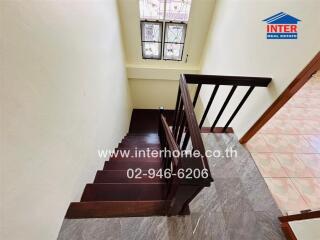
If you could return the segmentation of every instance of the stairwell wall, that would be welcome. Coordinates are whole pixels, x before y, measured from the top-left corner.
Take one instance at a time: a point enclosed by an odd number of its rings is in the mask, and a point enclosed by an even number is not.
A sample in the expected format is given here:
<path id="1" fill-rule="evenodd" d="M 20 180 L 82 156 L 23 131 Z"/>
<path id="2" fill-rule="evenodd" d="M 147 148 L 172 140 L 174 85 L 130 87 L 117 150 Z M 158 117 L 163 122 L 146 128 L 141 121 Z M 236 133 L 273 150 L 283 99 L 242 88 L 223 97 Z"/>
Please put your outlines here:
<path id="1" fill-rule="evenodd" d="M 273 0 L 244 0 L 240 1 L 230 0 L 217 0 L 203 57 L 201 73 L 206 74 L 272 77 L 272 82 L 268 88 L 256 88 L 231 124 L 239 138 L 247 131 L 285 89 L 295 77 L 320 50 L 320 16 L 319 12 L 320 6 L 320 1 L 316 0 L 297 1 L 293 0 L 285 0 L 281 1 Z M 262 20 L 280 12 L 285 12 L 301 20 L 298 24 L 298 40 L 266 40 L 266 25 Z M 237 90 L 218 125 L 223 127 L 246 91 L 244 87 Z M 229 87 L 222 87 L 208 115 L 208 123 L 212 124 L 224 100 L 230 89 Z M 201 91 L 200 97 L 205 107 L 212 92 L 212 87 L 205 87 Z"/>
<path id="2" fill-rule="evenodd" d="M 31 1 L 0 1 L 1 57 L 1 135 L 1 219 L 1 239 L 11 240 L 22 239 L 31 240 L 56 239 L 67 208 L 71 201 L 78 201 L 86 183 L 93 181 L 96 170 L 101 169 L 105 159 L 98 158 L 97 149 L 102 148 L 113 149 L 126 133 L 128 129 L 132 107 L 122 48 L 116 0 L 88 1 Z"/>

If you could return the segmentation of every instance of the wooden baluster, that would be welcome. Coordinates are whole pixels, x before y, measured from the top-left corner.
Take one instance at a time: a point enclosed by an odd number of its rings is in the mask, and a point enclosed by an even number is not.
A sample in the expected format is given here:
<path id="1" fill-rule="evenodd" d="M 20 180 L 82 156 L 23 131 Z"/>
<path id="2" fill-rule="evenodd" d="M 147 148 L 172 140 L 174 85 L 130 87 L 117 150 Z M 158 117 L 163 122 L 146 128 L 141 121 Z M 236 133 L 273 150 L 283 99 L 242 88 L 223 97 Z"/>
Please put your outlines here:
<path id="1" fill-rule="evenodd" d="M 238 112 L 241 108 L 242 106 L 245 102 L 255 87 L 253 86 L 251 86 L 248 90 L 245 95 L 242 99 L 237 107 L 224 127 L 223 130 L 224 133 L 228 127 Z"/>
<path id="2" fill-rule="evenodd" d="M 199 94 L 202 86 L 202 84 L 198 84 L 197 87 L 193 101 L 193 106 L 195 107 Z"/>
<path id="3" fill-rule="evenodd" d="M 174 132 L 173 133 L 176 140 L 178 133 L 181 122 L 183 118 L 183 101 L 181 97 L 180 99 L 179 105 L 178 109 L 177 118 L 176 120 Z"/>
<path id="4" fill-rule="evenodd" d="M 213 131 L 213 130 L 218 122 L 222 114 L 230 100 L 237 87 L 237 86 L 234 85 L 230 91 L 224 103 L 223 104 L 223 105 L 218 114 L 210 130 Z"/>
<path id="5" fill-rule="evenodd" d="M 186 148 L 189 142 L 190 136 L 190 134 L 188 130 L 187 130 L 185 135 L 181 149 L 184 150 L 186 150 Z"/>
<path id="6" fill-rule="evenodd" d="M 180 85 L 178 88 L 178 92 L 176 102 L 174 117 L 174 119 L 172 131 L 174 133 L 176 129 L 177 125 L 176 127 L 178 120 L 178 114 L 180 107 L 181 98 L 181 94 Z"/>
<path id="7" fill-rule="evenodd" d="M 181 121 L 179 125 L 179 129 L 178 134 L 176 138 L 177 144 L 180 146 L 181 139 L 185 129 L 185 120 L 186 122 L 185 114 L 186 114 L 184 110 L 182 112 L 182 116 Z"/>
<path id="8" fill-rule="evenodd" d="M 158 132 L 160 140 L 160 144 L 163 149 L 165 143 L 165 141 L 164 143 L 165 137 L 163 131 L 162 121 L 161 120 L 161 116 L 163 115 L 164 109 L 163 107 L 159 107 L 159 121 Z"/>
<path id="9" fill-rule="evenodd" d="M 201 126 L 202 127 L 206 117 L 211 107 L 211 105 L 214 99 L 219 88 L 219 85 L 216 85 L 214 88 L 210 98 L 208 102 L 207 106 L 200 122 L 199 127 L 201 130 Z"/>

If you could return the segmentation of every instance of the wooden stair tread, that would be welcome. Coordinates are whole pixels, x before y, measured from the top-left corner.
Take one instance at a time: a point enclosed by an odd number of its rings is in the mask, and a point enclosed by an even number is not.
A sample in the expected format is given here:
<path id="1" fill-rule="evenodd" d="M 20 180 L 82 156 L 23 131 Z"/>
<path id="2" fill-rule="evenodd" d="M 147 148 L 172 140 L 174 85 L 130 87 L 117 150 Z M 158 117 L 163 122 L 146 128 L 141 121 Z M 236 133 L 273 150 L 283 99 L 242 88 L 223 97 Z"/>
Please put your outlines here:
<path id="1" fill-rule="evenodd" d="M 127 171 L 123 170 L 101 170 L 103 171 L 98 171 L 94 180 L 94 183 L 161 183 L 166 182 L 164 178 L 157 177 L 153 178 L 147 177 L 149 176 L 140 175 L 141 178 L 128 178 L 127 173 Z M 143 173 L 148 173 L 145 171 L 143 171 Z"/>
<path id="2" fill-rule="evenodd" d="M 158 169 L 162 168 L 162 162 L 152 161 L 145 162 L 137 160 L 122 160 L 120 161 L 106 161 L 103 169 L 106 170 L 126 170 L 130 168 L 134 169 L 139 168 L 144 169 L 142 170 L 154 169 Z"/>
<path id="3" fill-rule="evenodd" d="M 93 184 L 87 184 L 85 188 L 81 198 L 81 202 L 94 201 L 135 201 L 166 200 L 168 191 L 168 185 L 165 183 L 95 183 Z"/>
<path id="4" fill-rule="evenodd" d="M 128 137 L 124 138 L 121 142 L 124 143 L 133 143 L 150 144 L 160 144 L 160 140 L 159 138 L 155 139 L 157 138 L 148 138 L 132 137 Z"/>
<path id="5" fill-rule="evenodd" d="M 121 151 L 127 150 L 134 151 L 135 149 L 140 150 L 148 150 L 146 149 L 155 150 L 160 150 L 160 146 L 126 146 L 120 145 L 122 146 L 118 146 L 115 150 L 116 151 L 123 150 Z"/>
<path id="6" fill-rule="evenodd" d="M 72 202 L 69 206 L 65 218 L 69 219 L 78 218 L 99 218 L 116 217 L 151 216 L 156 215 L 160 216 L 162 215 L 166 215 L 166 207 L 170 202 L 165 200 L 161 200 L 159 201 L 122 201 L 110 202 L 106 201 L 92 202 Z"/>
<path id="7" fill-rule="evenodd" d="M 155 138 L 159 138 L 159 137 L 158 133 L 127 133 L 129 134 L 125 135 L 125 139 L 127 137 L 146 137 Z"/>
<path id="8" fill-rule="evenodd" d="M 123 138 L 126 139 L 146 139 L 155 140 L 159 140 L 159 138 L 158 134 L 145 134 L 143 135 L 127 135 Z"/>
<path id="9" fill-rule="evenodd" d="M 160 144 L 150 144 L 146 143 L 132 142 L 123 142 L 125 143 L 120 143 L 118 144 L 118 148 L 124 147 L 133 148 L 145 149 L 148 148 L 159 148 L 161 147 Z"/>

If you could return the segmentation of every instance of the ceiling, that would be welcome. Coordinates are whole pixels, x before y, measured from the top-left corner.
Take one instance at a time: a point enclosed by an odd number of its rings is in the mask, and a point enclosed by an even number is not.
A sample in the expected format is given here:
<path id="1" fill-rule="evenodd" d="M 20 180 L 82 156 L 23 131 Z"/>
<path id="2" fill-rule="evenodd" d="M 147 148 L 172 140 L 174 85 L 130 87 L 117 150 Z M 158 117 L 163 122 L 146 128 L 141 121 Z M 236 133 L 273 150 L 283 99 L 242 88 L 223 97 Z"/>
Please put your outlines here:
<path id="1" fill-rule="evenodd" d="M 140 30 L 139 5 L 139 0 L 118 0 L 118 4 L 122 31 L 123 44 L 125 50 L 127 73 L 129 78 L 148 79 L 157 79 L 178 80 L 179 73 L 196 73 L 200 68 L 201 59 L 208 32 L 209 26 L 211 22 L 214 5 L 214 0 L 193 0 L 192 3 L 185 42 L 183 57 L 183 61 L 174 61 L 156 60 L 142 59 L 141 47 Z"/>

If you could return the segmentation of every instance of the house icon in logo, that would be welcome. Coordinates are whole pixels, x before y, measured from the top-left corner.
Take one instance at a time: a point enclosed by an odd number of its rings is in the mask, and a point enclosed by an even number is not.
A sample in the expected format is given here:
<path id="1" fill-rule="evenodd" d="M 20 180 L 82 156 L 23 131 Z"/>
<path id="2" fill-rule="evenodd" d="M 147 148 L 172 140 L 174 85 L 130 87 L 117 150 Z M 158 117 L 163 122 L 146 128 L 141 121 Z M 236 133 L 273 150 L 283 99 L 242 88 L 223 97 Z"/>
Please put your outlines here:
<path id="1" fill-rule="evenodd" d="M 263 20 L 263 21 L 267 23 L 267 39 L 297 39 L 298 37 L 298 30 L 297 32 L 298 25 L 297 25 L 300 20 L 286 13 L 282 12 L 279 13 L 274 15 L 270 17 Z"/>

